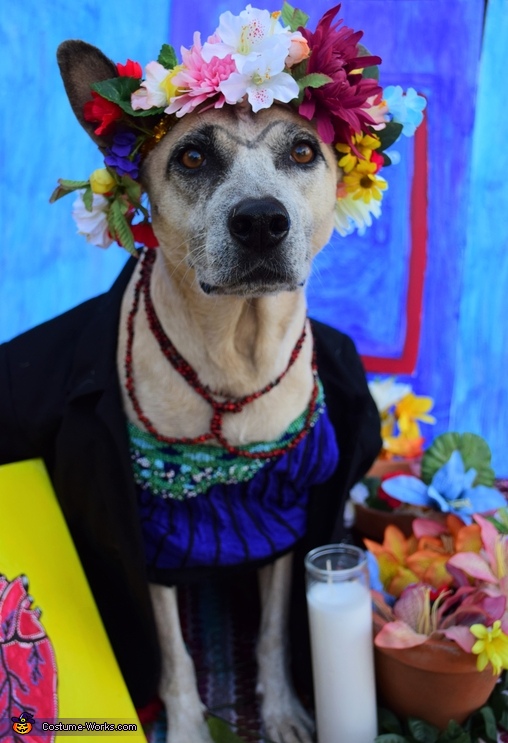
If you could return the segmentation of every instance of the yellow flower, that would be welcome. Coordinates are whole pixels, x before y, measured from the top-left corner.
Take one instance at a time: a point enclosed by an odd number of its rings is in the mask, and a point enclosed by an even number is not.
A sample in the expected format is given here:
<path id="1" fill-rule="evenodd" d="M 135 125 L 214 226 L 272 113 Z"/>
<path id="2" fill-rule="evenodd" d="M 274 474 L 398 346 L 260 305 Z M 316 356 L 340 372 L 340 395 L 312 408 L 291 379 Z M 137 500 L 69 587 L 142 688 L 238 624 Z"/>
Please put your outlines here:
<path id="1" fill-rule="evenodd" d="M 90 176 L 90 185 L 93 192 L 97 194 L 104 194 L 110 191 L 114 188 L 116 182 L 114 178 L 106 168 L 95 169 Z"/>
<path id="2" fill-rule="evenodd" d="M 482 672 L 490 661 L 493 669 L 493 675 L 499 675 L 502 669 L 508 669 L 508 636 L 501 630 L 501 620 L 496 620 L 492 627 L 486 627 L 481 624 L 475 624 L 470 627 L 470 631 L 477 639 L 472 648 L 472 653 L 478 655 L 477 662 L 477 669 Z"/>
<path id="3" fill-rule="evenodd" d="M 353 139 L 355 147 L 363 158 L 368 161 L 371 159 L 372 151 L 380 147 L 381 143 L 378 137 L 374 135 L 360 133 L 354 135 Z M 350 146 L 339 142 L 335 146 L 338 152 L 343 154 L 343 157 L 339 159 L 338 164 L 346 174 L 350 173 L 356 166 L 360 160 L 356 154 L 354 154 Z"/>
<path id="4" fill-rule="evenodd" d="M 387 188 L 387 184 L 385 180 L 375 174 L 376 170 L 376 164 L 363 160 L 347 175 L 344 176 L 343 180 L 346 186 L 348 193 L 352 194 L 354 200 L 362 199 L 365 203 L 369 203 L 373 199 L 380 201 L 382 197 L 381 191 Z"/>
<path id="5" fill-rule="evenodd" d="M 179 92 L 178 87 L 173 84 L 173 79 L 184 67 L 183 63 L 179 65 L 176 65 L 160 83 L 160 87 L 165 93 L 169 102 L 172 97 L 178 96 Z"/>
<path id="6" fill-rule="evenodd" d="M 420 436 L 415 438 L 409 438 L 400 433 L 398 436 L 383 436 L 383 446 L 388 458 L 395 456 L 406 458 L 412 458 L 421 456 L 423 449 L 424 438 Z"/>
<path id="7" fill-rule="evenodd" d="M 418 420 L 430 423 L 435 423 L 436 421 L 434 417 L 426 414 L 433 406 L 433 402 L 432 398 L 423 396 L 418 396 L 411 392 L 396 404 L 395 414 L 400 431 L 406 439 L 415 439 L 421 436 L 420 430 L 417 422 Z"/>

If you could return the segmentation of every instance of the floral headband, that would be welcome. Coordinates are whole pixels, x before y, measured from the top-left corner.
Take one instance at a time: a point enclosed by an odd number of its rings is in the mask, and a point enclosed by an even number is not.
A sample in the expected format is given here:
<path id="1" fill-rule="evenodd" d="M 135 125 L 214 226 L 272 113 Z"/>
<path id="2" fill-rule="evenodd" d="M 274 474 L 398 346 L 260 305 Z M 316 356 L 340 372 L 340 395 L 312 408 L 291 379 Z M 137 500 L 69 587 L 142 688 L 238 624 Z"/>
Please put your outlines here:
<path id="1" fill-rule="evenodd" d="M 388 182 L 378 173 L 392 162 L 386 151 L 403 134 L 411 137 L 422 120 L 426 101 L 411 88 L 404 94 L 400 85 L 382 89 L 378 83 L 379 57 L 371 55 L 359 44 L 363 31 L 354 31 L 335 20 L 340 4 L 325 13 L 313 33 L 305 27 L 309 16 L 285 2 L 282 11 L 272 13 L 248 6 L 237 17 L 228 11 L 221 15 L 215 33 L 202 44 L 199 32 L 195 32 L 191 49 L 181 48 L 182 60 L 179 64 L 174 49 L 164 43 L 157 60 L 146 64 L 144 80 L 141 66 L 132 60 L 117 65 L 118 77 L 93 84 L 92 99 L 84 105 L 84 119 L 97 124 L 94 134 L 111 138 L 112 143 L 106 150 L 105 167 L 94 171 L 87 181 L 60 180 L 51 202 L 75 190 L 79 192 L 72 211 L 80 233 L 91 243 L 106 249 L 114 240 L 136 256 L 136 244 L 157 247 L 139 177 L 140 161 L 180 118 L 189 113 L 248 101 L 254 113 L 278 102 L 289 104 L 304 118 L 313 121 L 322 140 L 336 147 L 337 161 L 344 174 L 337 191 L 335 226 L 340 235 L 364 231 L 381 212 L 381 201 Z"/>

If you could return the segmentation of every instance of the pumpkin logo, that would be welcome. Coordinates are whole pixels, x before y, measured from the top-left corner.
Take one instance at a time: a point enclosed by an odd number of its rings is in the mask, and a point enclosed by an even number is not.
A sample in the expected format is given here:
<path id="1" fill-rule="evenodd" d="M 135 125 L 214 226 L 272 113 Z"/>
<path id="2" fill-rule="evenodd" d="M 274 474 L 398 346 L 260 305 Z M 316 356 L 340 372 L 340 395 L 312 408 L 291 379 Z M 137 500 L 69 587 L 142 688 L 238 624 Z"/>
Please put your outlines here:
<path id="1" fill-rule="evenodd" d="M 23 712 L 17 717 L 11 717 L 11 720 L 13 723 L 12 727 L 13 731 L 21 735 L 29 734 L 32 729 L 35 722 L 33 715 L 31 713 Z"/>

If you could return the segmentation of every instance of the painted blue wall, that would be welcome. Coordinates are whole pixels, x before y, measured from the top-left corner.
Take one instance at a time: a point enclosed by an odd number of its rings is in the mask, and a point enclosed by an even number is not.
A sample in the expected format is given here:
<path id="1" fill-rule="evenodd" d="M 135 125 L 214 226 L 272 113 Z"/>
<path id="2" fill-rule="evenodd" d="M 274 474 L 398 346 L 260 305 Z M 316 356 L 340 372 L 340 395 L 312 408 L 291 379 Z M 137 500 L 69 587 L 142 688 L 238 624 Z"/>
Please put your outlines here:
<path id="1" fill-rule="evenodd" d="M 383 57 L 382 84 L 399 83 L 416 87 L 428 97 L 429 153 L 429 238 L 420 347 L 416 371 L 410 380 L 417 391 L 436 397 L 437 433 L 450 428 L 476 431 L 490 440 L 497 474 L 508 475 L 508 432 L 503 422 L 507 412 L 507 388 L 503 378 L 508 359 L 503 329 L 508 312 L 508 190 L 505 185 L 508 157 L 503 138 L 503 110 L 508 91 L 500 56 L 508 46 L 508 0 L 490 0 L 481 68 L 479 64 L 482 36 L 483 0 L 343 0 L 341 13 L 349 26 L 365 29 L 365 44 Z M 104 252 L 87 244 L 76 232 L 71 216 L 72 196 L 51 206 L 47 202 L 58 177 L 81 178 L 101 164 L 97 151 L 76 122 L 65 97 L 55 59 L 56 45 L 66 38 L 81 38 L 97 45 L 114 60 L 124 62 L 127 56 L 144 64 L 155 56 L 163 41 L 189 45 L 193 29 L 201 29 L 204 35 L 214 30 L 220 12 L 229 8 L 237 13 L 245 6 L 243 0 L 215 3 L 195 2 L 189 14 L 189 4 L 180 0 L 154 0 L 142 7 L 131 0 L 120 3 L 27 0 L 12 5 L 0 20 L 0 52 L 8 75 L 2 76 L 2 196 L 0 206 L 3 240 L 0 249 L 0 342 L 108 288 L 126 258 L 116 246 Z M 408 188 L 413 176 L 412 148 L 404 143 L 402 164 L 392 170 L 382 218 L 364 238 L 335 239 L 320 257 L 308 292 L 313 313 L 352 334 L 363 354 L 397 356 L 405 333 L 402 311 L 406 298 L 408 243 Z M 313 0 L 311 28 L 329 3 Z M 278 0 L 270 0 L 266 7 L 277 9 Z"/>

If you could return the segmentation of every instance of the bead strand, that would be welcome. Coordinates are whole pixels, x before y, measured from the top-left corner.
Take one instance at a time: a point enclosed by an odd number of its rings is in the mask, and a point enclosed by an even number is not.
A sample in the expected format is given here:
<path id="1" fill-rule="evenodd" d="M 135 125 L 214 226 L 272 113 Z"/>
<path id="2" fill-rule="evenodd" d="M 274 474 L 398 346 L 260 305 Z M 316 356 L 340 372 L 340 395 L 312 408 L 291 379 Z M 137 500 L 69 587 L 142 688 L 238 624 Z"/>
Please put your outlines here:
<path id="1" fill-rule="evenodd" d="M 214 398 L 220 395 L 201 383 L 195 370 L 180 354 L 163 329 L 152 302 L 150 292 L 150 280 L 156 255 L 155 251 L 146 250 L 143 254 L 140 275 L 134 290 L 134 299 L 127 321 L 127 340 L 125 362 L 125 385 L 128 396 L 139 420 L 150 434 L 160 441 L 169 444 L 201 444 L 215 438 L 220 445 L 230 453 L 254 459 L 266 459 L 276 457 L 295 447 L 304 438 L 311 426 L 317 403 L 318 391 L 316 358 L 314 350 L 312 359 L 313 389 L 304 425 L 301 431 L 281 447 L 265 452 L 252 452 L 230 444 L 222 432 L 223 417 L 224 413 L 238 413 L 247 405 L 270 391 L 278 385 L 298 358 L 306 336 L 306 328 L 305 323 L 301 334 L 291 353 L 288 364 L 283 372 L 274 380 L 261 389 L 242 398 L 219 401 Z M 150 329 L 162 352 L 174 369 L 182 376 L 192 389 L 209 403 L 213 410 L 209 431 L 194 438 L 180 438 L 166 436 L 158 432 L 151 420 L 144 413 L 136 394 L 133 370 L 134 323 L 139 307 L 142 292 L 145 303 L 145 309 Z"/>

